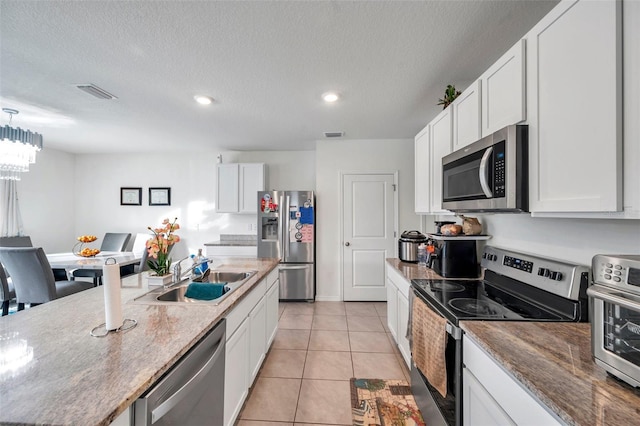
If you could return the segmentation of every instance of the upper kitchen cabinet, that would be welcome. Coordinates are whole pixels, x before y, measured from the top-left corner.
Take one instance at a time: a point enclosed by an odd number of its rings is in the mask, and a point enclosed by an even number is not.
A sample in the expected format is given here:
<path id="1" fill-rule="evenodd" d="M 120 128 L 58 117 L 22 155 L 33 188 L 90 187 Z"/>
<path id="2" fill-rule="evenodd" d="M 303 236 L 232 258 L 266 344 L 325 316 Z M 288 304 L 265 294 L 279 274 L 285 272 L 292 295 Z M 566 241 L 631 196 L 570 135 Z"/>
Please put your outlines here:
<path id="1" fill-rule="evenodd" d="M 217 182 L 216 211 L 219 213 L 240 213 L 255 214 L 257 211 L 257 191 L 264 191 L 265 171 L 265 165 L 262 163 L 227 163 L 225 164 L 218 164 L 217 172 L 218 176 Z"/>
<path id="2" fill-rule="evenodd" d="M 530 211 L 534 214 L 542 212 L 614 212 L 622 210 L 622 48 L 621 1 L 562 1 L 526 35 L 527 49 L 527 107 L 529 124 L 530 172 Z"/>
<path id="3" fill-rule="evenodd" d="M 430 125 L 427 125 L 415 138 L 414 148 L 415 192 L 415 213 L 420 214 L 426 214 L 430 213 L 429 172 L 430 168 L 429 163 L 429 147 Z"/>
<path id="4" fill-rule="evenodd" d="M 482 99 L 481 113 L 482 121 L 482 138 L 506 126 L 521 122 L 526 119 L 525 72 L 525 40 L 520 40 L 485 72 L 480 76 Z"/>
<path id="5" fill-rule="evenodd" d="M 481 83 L 478 79 L 460 94 L 451 105 L 453 112 L 453 151 L 460 149 L 481 138 Z"/>
<path id="6" fill-rule="evenodd" d="M 448 107 L 443 111 L 430 123 L 429 166 L 429 182 L 430 204 L 430 212 L 436 214 L 452 214 L 452 212 L 442 209 L 442 158 L 452 152 L 452 108 Z"/>

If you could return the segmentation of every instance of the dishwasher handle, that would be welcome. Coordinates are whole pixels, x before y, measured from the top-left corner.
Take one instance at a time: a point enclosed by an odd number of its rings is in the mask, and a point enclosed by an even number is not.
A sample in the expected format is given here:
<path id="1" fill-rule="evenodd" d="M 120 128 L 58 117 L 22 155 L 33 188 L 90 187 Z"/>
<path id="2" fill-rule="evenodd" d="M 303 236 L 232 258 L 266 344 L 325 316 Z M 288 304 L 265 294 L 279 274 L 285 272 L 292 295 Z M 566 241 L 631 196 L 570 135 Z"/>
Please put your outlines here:
<path id="1" fill-rule="evenodd" d="M 151 424 L 155 423 L 159 420 L 181 401 L 186 396 L 190 393 L 191 389 L 201 382 L 206 375 L 213 367 L 220 356 L 224 353 L 225 347 L 226 334 L 224 331 L 213 354 L 200 370 L 193 375 L 183 386 L 170 397 L 157 407 L 151 411 Z"/>

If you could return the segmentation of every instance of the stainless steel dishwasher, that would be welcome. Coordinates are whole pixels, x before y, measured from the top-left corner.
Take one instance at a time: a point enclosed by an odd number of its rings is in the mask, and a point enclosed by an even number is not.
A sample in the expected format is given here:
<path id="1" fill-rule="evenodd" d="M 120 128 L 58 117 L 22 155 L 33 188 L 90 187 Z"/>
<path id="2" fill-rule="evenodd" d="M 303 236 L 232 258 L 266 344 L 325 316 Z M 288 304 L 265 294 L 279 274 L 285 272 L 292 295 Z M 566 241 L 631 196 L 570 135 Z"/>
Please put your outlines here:
<path id="1" fill-rule="evenodd" d="M 133 406 L 132 419 L 134 425 L 223 425 L 226 322 L 223 318 L 209 333 L 178 361 L 174 367 L 136 401 Z"/>

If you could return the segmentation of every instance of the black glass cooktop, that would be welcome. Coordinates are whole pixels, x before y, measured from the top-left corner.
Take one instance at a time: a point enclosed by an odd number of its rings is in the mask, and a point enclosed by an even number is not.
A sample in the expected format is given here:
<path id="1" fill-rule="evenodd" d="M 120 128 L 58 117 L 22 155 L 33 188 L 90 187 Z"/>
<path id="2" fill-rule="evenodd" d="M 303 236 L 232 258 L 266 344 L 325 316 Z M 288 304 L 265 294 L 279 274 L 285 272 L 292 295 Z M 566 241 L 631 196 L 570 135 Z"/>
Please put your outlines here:
<path id="1" fill-rule="evenodd" d="M 412 279 L 412 284 L 414 289 L 436 310 L 443 316 L 455 324 L 460 320 L 533 320 L 537 321 L 552 320 L 562 320 L 562 317 L 550 310 L 535 304 L 483 280 L 450 280 L 428 279 Z"/>

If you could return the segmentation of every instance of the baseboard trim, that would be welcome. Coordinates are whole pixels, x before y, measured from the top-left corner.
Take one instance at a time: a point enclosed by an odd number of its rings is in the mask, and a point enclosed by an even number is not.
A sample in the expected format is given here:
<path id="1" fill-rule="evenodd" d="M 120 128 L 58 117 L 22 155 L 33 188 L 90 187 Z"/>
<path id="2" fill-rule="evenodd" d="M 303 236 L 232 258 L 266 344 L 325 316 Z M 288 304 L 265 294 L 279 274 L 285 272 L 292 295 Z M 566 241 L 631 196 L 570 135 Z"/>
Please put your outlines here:
<path id="1" fill-rule="evenodd" d="M 316 296 L 315 300 L 318 301 L 326 301 L 337 302 L 342 301 L 340 297 L 338 296 Z"/>

